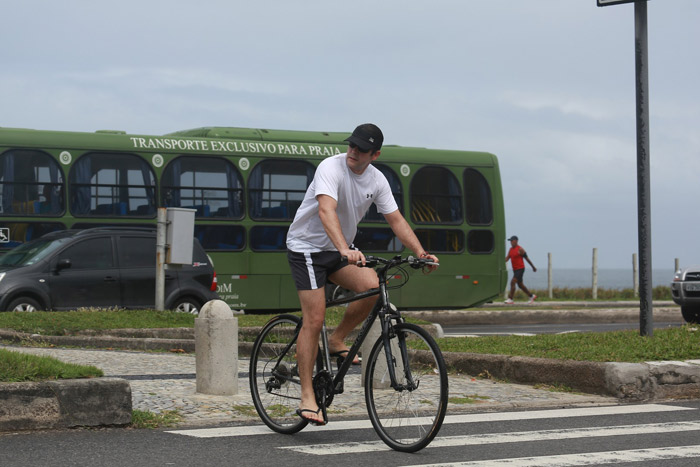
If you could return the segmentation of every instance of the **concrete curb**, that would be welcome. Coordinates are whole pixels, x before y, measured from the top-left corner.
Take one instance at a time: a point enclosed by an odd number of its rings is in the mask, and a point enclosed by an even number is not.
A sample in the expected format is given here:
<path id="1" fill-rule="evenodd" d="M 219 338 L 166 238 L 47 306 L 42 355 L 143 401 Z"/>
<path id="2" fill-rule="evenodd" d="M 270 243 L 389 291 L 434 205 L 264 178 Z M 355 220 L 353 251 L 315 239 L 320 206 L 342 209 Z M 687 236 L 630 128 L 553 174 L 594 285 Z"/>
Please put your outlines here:
<path id="1" fill-rule="evenodd" d="M 685 399 L 700 398 L 700 360 L 691 362 L 679 362 L 624 363 L 610 362 L 590 362 L 567 360 L 559 360 L 499 355 L 471 354 L 444 352 L 447 365 L 470 375 L 486 376 L 515 383 L 532 384 L 562 385 L 581 392 L 615 397 L 623 401 L 645 401 L 669 399 Z"/>
<path id="2" fill-rule="evenodd" d="M 0 431 L 10 431 L 64 428 L 83 426 L 121 426 L 130 424 L 132 419 L 132 406 L 131 387 L 126 380 L 118 378 L 96 378 L 92 379 L 74 379 L 39 382 L 6 383 L 0 384 Z"/>

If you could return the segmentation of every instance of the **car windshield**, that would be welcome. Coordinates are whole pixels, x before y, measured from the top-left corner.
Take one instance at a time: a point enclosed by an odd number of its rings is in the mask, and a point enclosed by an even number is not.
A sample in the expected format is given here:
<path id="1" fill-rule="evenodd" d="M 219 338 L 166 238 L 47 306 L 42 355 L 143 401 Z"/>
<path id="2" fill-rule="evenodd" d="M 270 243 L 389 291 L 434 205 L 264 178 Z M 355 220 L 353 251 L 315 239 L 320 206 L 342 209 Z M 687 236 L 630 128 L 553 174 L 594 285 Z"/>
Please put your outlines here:
<path id="1" fill-rule="evenodd" d="M 50 240 L 38 239 L 21 245 L 9 251 L 0 258 L 0 267 L 14 267 L 31 265 L 39 261 L 57 249 L 70 240 L 69 237 Z"/>

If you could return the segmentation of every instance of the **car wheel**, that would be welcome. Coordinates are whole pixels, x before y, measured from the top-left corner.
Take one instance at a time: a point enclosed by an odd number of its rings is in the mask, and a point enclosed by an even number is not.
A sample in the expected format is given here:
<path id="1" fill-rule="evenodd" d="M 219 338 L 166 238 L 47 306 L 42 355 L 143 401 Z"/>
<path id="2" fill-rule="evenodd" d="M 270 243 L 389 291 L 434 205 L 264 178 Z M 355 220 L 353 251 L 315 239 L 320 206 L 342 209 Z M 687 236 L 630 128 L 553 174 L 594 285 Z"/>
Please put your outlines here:
<path id="1" fill-rule="evenodd" d="M 687 323 L 694 323 L 692 324 L 700 323 L 700 306 L 681 306 L 681 312 L 684 319 Z"/>
<path id="2" fill-rule="evenodd" d="M 199 301 L 191 297 L 184 297 L 177 300 L 173 306 L 173 310 L 177 312 L 186 313 L 197 315 L 199 314 L 199 311 L 202 305 Z"/>
<path id="3" fill-rule="evenodd" d="M 21 312 L 28 312 L 41 311 L 41 305 L 35 300 L 31 298 L 27 297 L 19 297 L 11 302 L 8 307 L 8 310 L 12 311 Z"/>

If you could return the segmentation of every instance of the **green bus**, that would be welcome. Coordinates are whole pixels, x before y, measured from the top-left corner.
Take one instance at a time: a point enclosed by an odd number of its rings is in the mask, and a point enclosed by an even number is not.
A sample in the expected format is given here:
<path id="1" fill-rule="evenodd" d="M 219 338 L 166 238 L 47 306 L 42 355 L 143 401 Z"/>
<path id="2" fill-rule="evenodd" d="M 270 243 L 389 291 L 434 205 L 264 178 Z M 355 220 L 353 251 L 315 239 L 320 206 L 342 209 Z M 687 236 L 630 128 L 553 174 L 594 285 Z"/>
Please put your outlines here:
<path id="1" fill-rule="evenodd" d="M 257 310 L 298 309 L 299 304 L 286 259 L 286 232 L 321 159 L 347 151 L 346 133 L 293 131 L 219 127 L 205 127 L 158 136 L 134 135 L 109 130 L 86 133 L 0 128 L 0 252 L 52 231 L 112 225 L 133 226 L 155 226 L 157 207 L 191 208 L 195 210 L 195 234 L 215 264 L 220 298 L 236 310 Z M 403 309 L 465 308 L 487 302 L 502 294 L 506 284 L 504 207 L 497 156 L 482 152 L 453 151 L 385 145 L 375 164 L 388 178 L 399 207 L 427 250 L 440 256 L 441 268 L 429 275 L 411 272 L 411 284 L 391 294 L 396 306 Z M 355 245 L 368 254 L 391 256 L 404 253 L 404 248 L 373 207 L 361 222 Z"/>

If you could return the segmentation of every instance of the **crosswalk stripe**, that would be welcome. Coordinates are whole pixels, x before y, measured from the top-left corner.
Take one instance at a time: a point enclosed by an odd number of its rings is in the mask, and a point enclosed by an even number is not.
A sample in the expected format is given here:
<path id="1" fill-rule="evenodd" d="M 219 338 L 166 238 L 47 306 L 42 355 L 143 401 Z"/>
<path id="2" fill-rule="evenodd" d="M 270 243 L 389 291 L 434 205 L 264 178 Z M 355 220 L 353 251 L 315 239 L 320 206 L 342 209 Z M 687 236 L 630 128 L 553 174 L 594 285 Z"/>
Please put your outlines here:
<path id="1" fill-rule="evenodd" d="M 580 408 L 513 412 L 476 413 L 456 415 L 449 415 L 445 417 L 444 424 L 452 424 L 542 419 L 614 415 L 691 410 L 698 410 L 693 408 L 669 405 L 655 404 L 640 405 L 601 406 Z M 172 430 L 167 433 L 203 438 L 228 437 L 275 434 L 266 425 L 253 425 L 251 426 L 242 426 L 194 429 Z M 335 422 L 331 421 L 327 426 L 319 427 L 308 425 L 303 432 L 314 431 L 329 431 L 356 429 L 371 429 L 372 425 L 369 420 L 341 421 Z"/>
<path id="2" fill-rule="evenodd" d="M 502 465 L 510 467 L 570 467 L 622 463 L 643 462 L 700 457 L 700 446 L 676 446 L 672 447 L 653 448 L 634 450 L 625 450 L 546 456 L 503 459 L 493 459 L 474 461 L 416 465 L 410 467 L 417 467 L 461 466 L 462 467 L 487 465 L 496 467 Z"/>
<path id="3" fill-rule="evenodd" d="M 693 431 L 700 431 L 700 422 L 674 422 L 668 423 L 648 424 L 585 428 L 502 433 L 476 434 L 472 435 L 437 437 L 427 448 L 452 447 L 457 447 L 473 445 L 480 445 L 573 439 L 585 437 L 599 437 L 641 435 Z M 345 443 L 341 446 L 336 443 L 288 446 L 278 448 L 306 454 L 320 455 L 351 454 L 392 450 L 387 445 L 380 441 L 360 442 Z"/>

